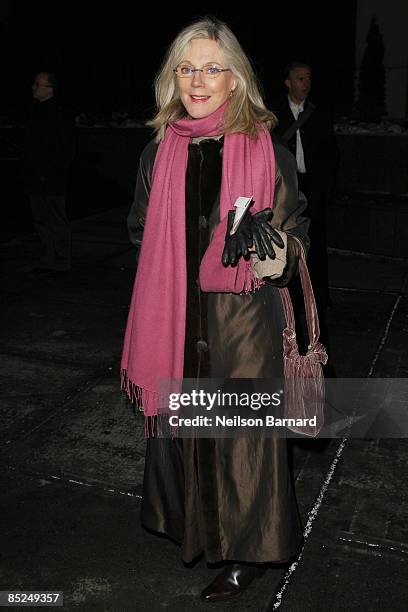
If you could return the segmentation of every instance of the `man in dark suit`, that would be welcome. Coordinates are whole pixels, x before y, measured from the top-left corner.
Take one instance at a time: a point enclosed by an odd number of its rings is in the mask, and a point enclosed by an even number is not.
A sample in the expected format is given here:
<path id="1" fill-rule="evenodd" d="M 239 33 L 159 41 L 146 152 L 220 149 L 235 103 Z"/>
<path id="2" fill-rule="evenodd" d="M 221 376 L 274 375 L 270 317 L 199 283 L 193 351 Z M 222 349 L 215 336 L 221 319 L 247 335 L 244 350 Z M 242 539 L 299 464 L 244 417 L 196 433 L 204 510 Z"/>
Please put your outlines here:
<path id="1" fill-rule="evenodd" d="M 310 95 L 312 79 L 310 66 L 300 62 L 292 62 L 285 69 L 285 85 L 289 94 L 276 104 L 273 109 L 280 123 L 275 130 L 296 157 L 297 163 L 299 189 L 305 194 L 308 204 L 306 213 L 310 218 L 310 233 L 311 244 L 308 256 L 308 265 L 318 305 L 320 311 L 329 305 L 326 229 L 326 210 L 334 188 L 337 164 L 337 148 L 330 113 L 322 107 L 314 105 L 310 100 Z"/>
<path id="2" fill-rule="evenodd" d="M 69 167 L 74 154 L 74 123 L 66 114 L 55 99 L 56 80 L 54 74 L 47 72 L 40 72 L 35 76 L 32 88 L 33 94 L 33 103 L 31 115 L 26 125 L 22 161 L 23 186 L 30 199 L 34 226 L 42 244 L 43 253 L 36 271 L 46 273 L 56 277 L 69 271 L 71 266 L 71 232 L 66 210 L 66 197 Z"/>

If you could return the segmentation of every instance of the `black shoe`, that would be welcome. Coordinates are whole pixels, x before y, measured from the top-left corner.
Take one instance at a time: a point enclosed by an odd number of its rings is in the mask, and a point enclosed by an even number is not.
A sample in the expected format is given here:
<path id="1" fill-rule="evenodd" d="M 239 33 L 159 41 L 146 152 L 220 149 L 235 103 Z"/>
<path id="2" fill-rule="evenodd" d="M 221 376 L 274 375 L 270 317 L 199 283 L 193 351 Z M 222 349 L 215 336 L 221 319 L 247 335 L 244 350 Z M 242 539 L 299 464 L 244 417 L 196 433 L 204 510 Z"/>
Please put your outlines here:
<path id="1" fill-rule="evenodd" d="M 255 580 L 263 576 L 266 568 L 257 564 L 250 565 L 238 564 L 231 564 L 226 566 L 206 588 L 202 592 L 200 597 L 206 601 L 211 602 L 225 601 L 238 596 Z"/>

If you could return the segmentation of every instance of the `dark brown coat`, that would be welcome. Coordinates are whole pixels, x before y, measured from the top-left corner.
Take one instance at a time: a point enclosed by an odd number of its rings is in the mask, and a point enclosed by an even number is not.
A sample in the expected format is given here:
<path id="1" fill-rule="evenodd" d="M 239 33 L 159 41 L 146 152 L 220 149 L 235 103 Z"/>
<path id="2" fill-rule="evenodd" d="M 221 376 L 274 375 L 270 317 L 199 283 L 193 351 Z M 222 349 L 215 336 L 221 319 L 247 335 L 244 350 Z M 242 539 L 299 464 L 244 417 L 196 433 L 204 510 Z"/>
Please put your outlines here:
<path id="1" fill-rule="evenodd" d="M 224 560 L 235 560 L 245 562 L 272 562 L 285 561 L 295 554 L 301 542 L 301 528 L 287 461 L 286 441 L 277 437 L 259 439 L 240 437 L 236 439 L 172 439 L 149 438 L 147 448 L 142 508 L 142 522 L 148 528 L 168 535 L 181 543 L 183 560 L 188 563 L 204 550 L 208 562 L 214 563 Z M 274 143 L 277 170 L 272 225 L 288 233 L 288 264 L 281 279 L 267 284 L 254 293 L 239 295 L 222 293 L 205 294 L 199 290 L 197 283 L 199 264 L 219 219 L 219 198 L 222 164 L 222 141 L 207 139 L 190 144 L 186 177 L 186 239 L 188 279 L 184 376 L 263 379 L 283 376 L 282 333 L 285 323 L 280 296 L 276 284 L 284 285 L 297 270 L 298 244 L 289 237 L 295 234 L 307 244 L 308 221 L 302 216 L 306 202 L 298 196 L 295 159 L 280 143 Z M 141 157 L 134 202 L 129 217 L 129 230 L 132 243 L 140 245 L 150 188 L 151 176 L 157 145 L 149 143 Z"/>

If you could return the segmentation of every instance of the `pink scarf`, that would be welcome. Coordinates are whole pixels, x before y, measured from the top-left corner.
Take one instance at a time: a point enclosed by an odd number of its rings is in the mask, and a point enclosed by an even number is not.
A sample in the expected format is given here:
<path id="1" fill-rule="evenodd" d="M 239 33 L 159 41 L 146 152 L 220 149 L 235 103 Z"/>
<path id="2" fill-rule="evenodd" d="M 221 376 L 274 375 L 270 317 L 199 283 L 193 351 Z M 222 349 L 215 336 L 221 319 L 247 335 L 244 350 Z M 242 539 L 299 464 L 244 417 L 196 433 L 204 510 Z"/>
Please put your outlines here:
<path id="1" fill-rule="evenodd" d="M 185 228 L 185 179 L 190 138 L 215 136 L 223 132 L 223 115 L 227 102 L 209 116 L 202 119 L 185 118 L 169 125 L 156 154 L 152 178 L 152 184 L 141 250 L 126 329 L 121 366 L 122 385 L 131 399 L 135 399 L 147 418 L 158 414 L 158 387 L 161 381 L 171 379 L 179 380 L 183 378 L 187 282 Z M 239 196 L 253 196 L 254 204 L 251 210 L 259 211 L 273 204 L 275 177 L 275 159 L 270 133 L 261 125 L 258 138 L 254 139 L 244 134 L 227 134 L 224 139 L 222 177 L 220 200 L 220 222 L 202 261 L 200 269 L 200 283 L 202 291 L 239 293 L 256 289 L 259 285 L 254 278 L 250 262 L 241 259 L 236 267 L 224 268 L 221 262 L 228 213 Z"/>

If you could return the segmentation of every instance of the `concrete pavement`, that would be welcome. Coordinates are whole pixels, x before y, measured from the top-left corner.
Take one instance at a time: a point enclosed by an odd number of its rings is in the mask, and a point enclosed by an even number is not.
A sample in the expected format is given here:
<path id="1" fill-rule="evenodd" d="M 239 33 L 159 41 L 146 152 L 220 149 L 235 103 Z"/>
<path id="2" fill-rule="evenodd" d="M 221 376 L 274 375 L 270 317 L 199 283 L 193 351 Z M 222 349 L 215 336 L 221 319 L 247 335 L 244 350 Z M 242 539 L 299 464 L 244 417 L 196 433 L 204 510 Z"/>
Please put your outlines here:
<path id="1" fill-rule="evenodd" d="M 125 225 L 126 209 L 118 208 L 74 222 L 74 271 L 59 281 L 29 275 L 39 245 L 33 235 L 3 244 L 1 371 L 1 475 L 2 487 L 1 590 L 64 590 L 64 609 L 107 612 L 204 610 L 211 608 L 266 612 L 280 608 L 284 612 L 327 610 L 405 610 L 408 597 L 407 562 L 408 558 L 407 505 L 408 443 L 404 440 L 356 440 L 304 441 L 292 443 L 294 474 L 306 538 L 301 558 L 290 567 L 271 570 L 237 601 L 210 607 L 196 597 L 219 570 L 209 569 L 202 559 L 192 568 L 183 567 L 176 544 L 143 531 L 138 520 L 144 460 L 143 420 L 131 408 L 119 388 L 118 366 L 135 268 L 134 252 L 128 242 Z M 333 307 L 327 319 L 331 335 L 331 357 L 338 377 L 405 377 L 408 369 L 408 308 L 407 293 L 408 261 L 335 251 L 329 253 Z"/>

